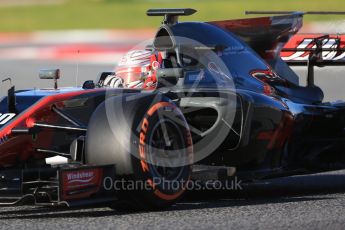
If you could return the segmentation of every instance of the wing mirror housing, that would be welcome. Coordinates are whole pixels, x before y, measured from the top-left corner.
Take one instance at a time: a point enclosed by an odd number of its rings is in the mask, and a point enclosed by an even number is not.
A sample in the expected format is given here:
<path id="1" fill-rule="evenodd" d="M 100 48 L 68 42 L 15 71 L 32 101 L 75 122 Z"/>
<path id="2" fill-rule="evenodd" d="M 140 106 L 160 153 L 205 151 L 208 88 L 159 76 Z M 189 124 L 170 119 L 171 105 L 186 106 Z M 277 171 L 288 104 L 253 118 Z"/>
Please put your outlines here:
<path id="1" fill-rule="evenodd" d="M 82 88 L 85 89 L 94 89 L 96 86 L 94 82 L 92 81 L 94 80 L 88 80 L 84 82 Z"/>
<path id="2" fill-rule="evenodd" d="M 42 79 L 50 79 L 54 80 L 54 89 L 58 89 L 58 87 L 57 80 L 60 79 L 60 69 L 43 69 L 39 71 L 39 78 Z"/>

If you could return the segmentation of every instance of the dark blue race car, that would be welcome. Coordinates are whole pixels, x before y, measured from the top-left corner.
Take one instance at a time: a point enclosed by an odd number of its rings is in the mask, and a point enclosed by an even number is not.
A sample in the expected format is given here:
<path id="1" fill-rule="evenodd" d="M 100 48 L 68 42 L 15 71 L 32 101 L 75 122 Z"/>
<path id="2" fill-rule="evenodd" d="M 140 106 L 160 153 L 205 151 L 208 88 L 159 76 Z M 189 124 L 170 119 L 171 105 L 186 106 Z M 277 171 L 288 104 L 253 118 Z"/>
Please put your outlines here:
<path id="1" fill-rule="evenodd" d="M 91 81 L 85 82 L 82 88 L 58 88 L 59 70 L 47 70 L 39 72 L 41 77 L 55 80 L 54 89 L 32 89 L 15 91 L 13 86 L 0 103 L 0 192 L 3 205 L 26 203 L 75 206 L 100 203 L 113 207 L 164 208 L 180 199 L 185 191 L 198 182 L 204 185 L 214 181 L 227 182 L 235 179 L 245 181 L 340 169 L 345 168 L 345 104 L 323 102 L 323 92 L 314 82 L 314 66 L 336 64 L 340 62 L 323 60 L 322 51 L 343 52 L 339 47 L 324 48 L 323 37 L 314 37 L 308 48 L 284 50 L 288 52 L 309 52 L 306 64 L 308 68 L 307 86 L 298 85 L 298 77 L 280 55 L 282 47 L 301 28 L 303 13 L 290 13 L 279 16 L 211 22 L 177 22 L 178 17 L 196 13 L 191 9 L 154 9 L 147 12 L 148 16 L 163 16 L 164 20 L 152 42 L 145 49 L 163 54 L 160 67 L 155 70 L 157 84 L 154 90 L 105 87 L 104 78 L 117 73 L 103 72 L 95 83 Z"/>

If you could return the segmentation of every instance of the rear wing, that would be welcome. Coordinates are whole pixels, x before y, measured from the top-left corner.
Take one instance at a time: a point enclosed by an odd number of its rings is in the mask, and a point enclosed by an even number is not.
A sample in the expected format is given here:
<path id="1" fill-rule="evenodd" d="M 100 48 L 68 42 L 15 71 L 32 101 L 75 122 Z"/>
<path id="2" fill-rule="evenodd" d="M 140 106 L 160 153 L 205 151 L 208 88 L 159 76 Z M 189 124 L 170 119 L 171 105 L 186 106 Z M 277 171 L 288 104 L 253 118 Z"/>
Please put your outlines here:
<path id="1" fill-rule="evenodd" d="M 330 35 L 326 35 L 311 37 L 310 34 L 308 38 L 303 37 L 303 40 L 293 44 L 291 45 L 297 44 L 299 46 L 290 48 L 289 47 L 282 49 L 281 53 L 288 52 L 292 52 L 291 56 L 284 56 L 285 61 L 291 64 L 300 65 L 305 65 L 308 67 L 307 84 L 309 86 L 314 86 L 314 66 L 322 67 L 326 65 L 345 65 L 344 58 L 344 39 L 342 40 L 340 35 L 333 36 L 333 39 Z M 292 39 L 292 43 L 295 40 L 296 39 Z"/>
<path id="2" fill-rule="evenodd" d="M 290 65 L 305 65 L 308 67 L 307 86 L 314 86 L 314 66 L 321 67 L 327 65 L 345 65 L 345 35 L 300 34 L 296 35 L 299 30 L 302 26 L 302 20 L 303 16 L 308 14 L 321 15 L 345 15 L 344 11 L 310 11 L 304 12 L 282 11 L 246 11 L 246 14 L 261 14 L 268 15 L 272 14 L 276 16 L 220 22 L 210 22 L 218 26 L 233 32 L 239 36 L 244 40 L 266 60 L 280 75 L 285 76 L 290 81 L 296 79 L 296 75 L 284 70 L 288 69 L 278 63 L 284 61 Z"/>
<path id="3" fill-rule="evenodd" d="M 283 60 L 290 65 L 314 65 L 318 66 L 333 65 L 345 65 L 345 35 L 325 34 L 327 35 L 317 34 L 298 34 L 289 39 L 285 45 L 280 51 L 280 55 Z M 285 11 L 246 11 L 246 14 L 268 15 L 272 14 L 277 15 L 284 15 L 286 16 L 299 15 L 302 17 L 305 15 L 345 15 L 345 11 L 307 11 L 303 12 Z"/>

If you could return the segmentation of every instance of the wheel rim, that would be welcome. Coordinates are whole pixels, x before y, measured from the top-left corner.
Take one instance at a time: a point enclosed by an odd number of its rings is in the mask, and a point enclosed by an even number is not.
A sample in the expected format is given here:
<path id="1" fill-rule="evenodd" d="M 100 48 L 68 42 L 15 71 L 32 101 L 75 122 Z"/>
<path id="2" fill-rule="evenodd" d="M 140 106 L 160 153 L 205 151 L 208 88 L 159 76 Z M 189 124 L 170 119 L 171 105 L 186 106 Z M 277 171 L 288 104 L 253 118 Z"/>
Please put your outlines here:
<path id="1" fill-rule="evenodd" d="M 186 149 L 184 137 L 178 125 L 174 122 L 168 119 L 162 119 L 152 128 L 152 133 L 149 139 L 148 149 L 149 151 L 150 162 L 149 166 L 151 170 L 152 176 L 159 178 L 163 178 L 166 180 L 174 180 L 180 177 L 183 172 L 184 167 L 177 167 L 172 164 L 172 160 L 177 160 L 184 159 L 184 154 L 186 154 Z"/>

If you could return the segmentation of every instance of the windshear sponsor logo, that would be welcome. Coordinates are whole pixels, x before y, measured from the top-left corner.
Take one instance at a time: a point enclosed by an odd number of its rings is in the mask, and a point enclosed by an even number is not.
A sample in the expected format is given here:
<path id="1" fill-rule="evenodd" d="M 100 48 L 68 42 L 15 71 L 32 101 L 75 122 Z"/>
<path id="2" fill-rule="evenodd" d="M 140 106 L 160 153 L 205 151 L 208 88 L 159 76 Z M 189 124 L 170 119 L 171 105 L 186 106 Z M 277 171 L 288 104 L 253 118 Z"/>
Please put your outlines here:
<path id="1" fill-rule="evenodd" d="M 345 52 L 340 50 L 335 50 L 337 49 L 344 48 L 343 41 L 344 43 L 345 37 L 343 36 L 340 37 L 323 39 L 322 44 L 322 48 L 325 49 L 336 49 L 333 51 L 324 51 L 322 52 L 322 56 L 323 60 L 341 60 L 345 61 Z M 284 48 L 308 49 L 312 48 L 312 49 L 316 48 L 316 44 L 314 42 L 312 37 L 308 38 L 304 38 L 299 42 L 297 41 L 301 39 L 300 37 L 296 37 L 294 40 L 293 38 L 291 43 L 290 41 Z M 307 61 L 310 53 L 309 51 L 300 51 L 290 52 L 282 51 L 281 56 L 283 60 L 288 61 Z M 299 44 L 296 46 L 292 44 L 294 44 Z"/>
<path id="2" fill-rule="evenodd" d="M 100 168 L 94 168 L 90 169 L 75 169 L 72 171 L 62 171 L 61 173 L 62 183 L 61 196 L 63 200 L 67 200 L 85 198 L 91 196 L 99 191 L 102 180 L 103 174 L 103 170 Z"/>
<path id="3" fill-rule="evenodd" d="M 83 183 L 87 183 L 93 180 L 95 176 L 94 172 L 92 171 L 87 171 L 83 172 L 76 172 L 68 173 L 67 176 L 68 184 L 73 183 L 78 183 L 76 182 Z"/>

